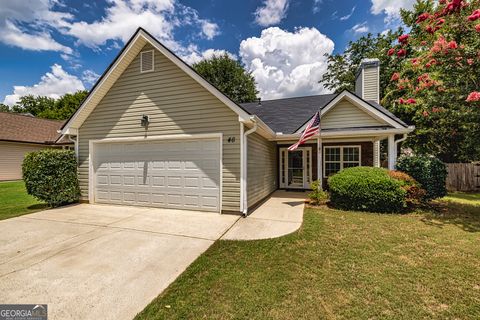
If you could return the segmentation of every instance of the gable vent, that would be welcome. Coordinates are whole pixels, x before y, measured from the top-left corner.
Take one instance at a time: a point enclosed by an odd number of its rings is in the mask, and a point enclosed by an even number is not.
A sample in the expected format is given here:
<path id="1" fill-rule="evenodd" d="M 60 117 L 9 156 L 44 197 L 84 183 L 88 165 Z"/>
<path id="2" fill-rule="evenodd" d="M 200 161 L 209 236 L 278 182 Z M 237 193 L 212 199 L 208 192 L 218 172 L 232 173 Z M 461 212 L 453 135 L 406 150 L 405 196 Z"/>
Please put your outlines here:
<path id="1" fill-rule="evenodd" d="M 140 61 L 140 72 L 149 72 L 154 70 L 154 51 L 152 50 L 148 50 L 150 51 L 145 51 L 141 52 Z"/>

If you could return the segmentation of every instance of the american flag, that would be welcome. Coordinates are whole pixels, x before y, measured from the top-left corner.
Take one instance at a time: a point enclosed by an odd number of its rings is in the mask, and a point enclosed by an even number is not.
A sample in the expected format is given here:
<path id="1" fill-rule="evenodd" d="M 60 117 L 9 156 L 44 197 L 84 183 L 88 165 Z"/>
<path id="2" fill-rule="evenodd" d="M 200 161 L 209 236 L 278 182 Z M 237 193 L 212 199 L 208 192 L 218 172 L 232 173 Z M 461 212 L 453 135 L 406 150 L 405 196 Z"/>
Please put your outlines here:
<path id="1" fill-rule="evenodd" d="M 316 112 L 315 114 L 309 122 L 298 142 L 292 145 L 288 148 L 289 151 L 293 151 L 297 149 L 303 143 L 319 133 L 320 131 L 320 112 Z"/>

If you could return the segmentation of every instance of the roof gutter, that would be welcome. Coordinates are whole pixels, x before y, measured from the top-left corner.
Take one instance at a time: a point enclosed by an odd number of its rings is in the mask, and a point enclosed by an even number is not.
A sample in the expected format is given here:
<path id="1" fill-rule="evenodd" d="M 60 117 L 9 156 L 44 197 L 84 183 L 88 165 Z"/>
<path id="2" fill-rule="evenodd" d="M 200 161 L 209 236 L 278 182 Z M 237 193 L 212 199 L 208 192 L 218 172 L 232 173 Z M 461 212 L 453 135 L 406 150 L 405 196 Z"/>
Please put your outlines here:
<path id="1" fill-rule="evenodd" d="M 249 120 L 253 123 L 253 127 L 244 133 L 244 123 L 241 123 L 242 133 L 241 140 L 241 145 L 242 149 L 241 152 L 241 210 L 244 217 L 246 217 L 248 213 L 248 208 L 247 185 L 247 172 L 248 164 L 247 166 L 248 156 L 248 135 L 252 134 L 252 133 L 256 132 L 259 126 L 257 120 L 255 116 L 251 116 Z"/>
<path id="2" fill-rule="evenodd" d="M 322 138 L 340 138 L 356 136 L 355 137 L 378 135 L 391 134 L 407 134 L 413 131 L 416 128 L 413 126 L 409 126 L 411 127 L 401 129 L 397 128 L 378 130 L 362 130 L 340 131 L 330 131 L 330 132 L 323 130 L 320 134 Z M 292 134 L 277 134 L 274 139 L 278 141 L 287 140 L 293 140 L 298 139 L 301 135 L 301 133 L 296 133 Z"/>

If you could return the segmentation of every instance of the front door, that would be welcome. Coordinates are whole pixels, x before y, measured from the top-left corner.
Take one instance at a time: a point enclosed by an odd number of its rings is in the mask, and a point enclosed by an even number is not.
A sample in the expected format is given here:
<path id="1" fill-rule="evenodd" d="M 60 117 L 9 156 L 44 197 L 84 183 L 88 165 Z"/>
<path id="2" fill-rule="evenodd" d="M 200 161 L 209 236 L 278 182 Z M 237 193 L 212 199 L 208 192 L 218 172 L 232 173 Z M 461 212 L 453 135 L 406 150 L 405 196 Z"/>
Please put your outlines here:
<path id="1" fill-rule="evenodd" d="M 303 147 L 297 149 L 294 151 L 290 151 L 286 148 L 280 148 L 280 188 L 301 189 L 308 189 L 312 181 L 311 180 L 311 147 Z"/>

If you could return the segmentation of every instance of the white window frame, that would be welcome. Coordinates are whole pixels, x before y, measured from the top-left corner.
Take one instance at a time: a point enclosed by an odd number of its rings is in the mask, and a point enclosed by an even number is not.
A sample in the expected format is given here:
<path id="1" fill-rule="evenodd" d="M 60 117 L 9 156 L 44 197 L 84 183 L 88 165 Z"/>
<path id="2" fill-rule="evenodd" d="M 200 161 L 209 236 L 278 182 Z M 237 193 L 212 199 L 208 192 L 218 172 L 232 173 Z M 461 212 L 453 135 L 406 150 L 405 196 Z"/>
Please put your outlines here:
<path id="1" fill-rule="evenodd" d="M 323 178 L 329 178 L 326 174 L 326 149 L 329 149 L 340 148 L 340 161 L 327 161 L 330 163 L 340 163 L 340 170 L 343 170 L 344 166 L 344 163 L 357 163 L 357 161 L 345 161 L 343 160 L 344 148 L 358 148 L 359 152 L 359 157 L 358 164 L 360 167 L 362 163 L 362 159 L 361 155 L 362 155 L 361 145 L 331 145 L 327 146 L 323 146 Z"/>
<path id="2" fill-rule="evenodd" d="M 140 73 L 145 73 L 154 71 L 155 62 L 154 61 L 155 53 L 153 49 L 151 50 L 141 51 L 140 54 Z M 148 70 L 142 70 L 143 64 L 143 55 L 147 53 L 151 53 L 152 55 L 152 68 Z"/>

